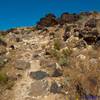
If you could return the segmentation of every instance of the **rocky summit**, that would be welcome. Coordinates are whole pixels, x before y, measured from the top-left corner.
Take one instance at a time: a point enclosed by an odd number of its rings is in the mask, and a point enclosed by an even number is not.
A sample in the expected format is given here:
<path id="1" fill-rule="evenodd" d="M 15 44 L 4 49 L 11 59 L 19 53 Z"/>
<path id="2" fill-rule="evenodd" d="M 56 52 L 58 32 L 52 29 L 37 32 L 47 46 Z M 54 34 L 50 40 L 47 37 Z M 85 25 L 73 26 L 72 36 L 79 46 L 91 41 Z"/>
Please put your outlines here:
<path id="1" fill-rule="evenodd" d="M 39 20 L 35 26 L 29 27 L 16 28 L 10 29 L 6 31 L 0 31 L 0 100 L 100 100 L 100 13 L 96 12 L 83 12 L 79 14 L 62 13 L 60 17 L 56 17 L 55 15 L 50 13 L 45 16 Z"/>

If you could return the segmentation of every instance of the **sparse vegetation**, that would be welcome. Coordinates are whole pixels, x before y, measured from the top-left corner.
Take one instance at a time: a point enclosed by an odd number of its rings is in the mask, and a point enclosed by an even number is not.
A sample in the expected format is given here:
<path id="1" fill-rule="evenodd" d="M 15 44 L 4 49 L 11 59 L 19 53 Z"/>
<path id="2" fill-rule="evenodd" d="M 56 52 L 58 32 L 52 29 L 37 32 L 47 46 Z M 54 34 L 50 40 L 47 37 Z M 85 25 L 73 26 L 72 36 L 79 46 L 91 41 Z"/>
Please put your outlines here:
<path id="1" fill-rule="evenodd" d="M 3 39 L 4 37 L 4 36 L 0 34 L 0 39 Z"/>
<path id="2" fill-rule="evenodd" d="M 61 40 L 58 38 L 54 40 L 54 49 L 59 50 L 61 49 Z"/>
<path id="3" fill-rule="evenodd" d="M 68 60 L 65 56 L 61 56 L 63 57 L 60 57 L 58 62 L 61 66 L 65 66 L 68 65 Z"/>
<path id="4" fill-rule="evenodd" d="M 0 59 L 0 68 L 4 66 L 5 64 L 5 62 L 4 61 Z"/>
<path id="5" fill-rule="evenodd" d="M 70 55 L 72 52 L 71 48 L 67 48 L 67 49 L 62 50 L 62 54 L 66 57 L 70 56 Z"/>
<path id="6" fill-rule="evenodd" d="M 4 73 L 0 72 L 0 84 L 3 85 L 7 83 L 8 79 L 7 75 Z"/>
<path id="7" fill-rule="evenodd" d="M 55 49 L 51 49 L 50 52 L 51 56 L 56 58 L 58 60 L 60 56 L 60 52 L 59 51 Z"/>
<path id="8" fill-rule="evenodd" d="M 69 48 L 67 48 L 61 49 L 62 44 L 61 41 L 62 43 L 61 39 L 57 38 L 54 40 L 54 45 L 52 49 L 50 51 L 51 56 L 55 58 L 56 58 L 57 62 L 62 66 L 67 66 L 68 64 L 68 58 L 72 52 L 73 51 Z"/>

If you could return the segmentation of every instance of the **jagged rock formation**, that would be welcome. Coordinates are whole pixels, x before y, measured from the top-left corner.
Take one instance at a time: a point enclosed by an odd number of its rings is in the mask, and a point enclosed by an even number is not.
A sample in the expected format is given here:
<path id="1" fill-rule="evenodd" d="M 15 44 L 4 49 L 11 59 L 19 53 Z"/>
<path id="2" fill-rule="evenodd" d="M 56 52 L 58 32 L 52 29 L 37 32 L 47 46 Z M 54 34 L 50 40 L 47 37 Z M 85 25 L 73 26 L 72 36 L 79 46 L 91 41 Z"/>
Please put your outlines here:
<path id="1" fill-rule="evenodd" d="M 100 99 L 100 52 L 99 54 L 100 48 L 100 30 L 99 32 L 100 24 L 100 14 L 95 12 L 89 13 L 91 12 L 84 12 L 86 13 L 75 14 L 63 13 L 58 19 L 54 14 L 49 14 L 44 17 L 38 22 L 36 26 L 32 27 L 27 27 L 10 29 L 6 31 L 0 31 L 0 100 L 67 100 L 65 99 L 72 100 L 84 100 L 84 99 L 88 100 L 91 98 L 96 98 Z"/>
<path id="2" fill-rule="evenodd" d="M 53 26 L 58 24 L 57 19 L 56 21 L 56 16 L 52 14 L 49 14 L 47 15 L 43 18 L 40 19 L 40 22 L 38 22 L 36 27 L 38 28 L 36 29 L 43 29 L 44 27 L 48 27 Z"/>

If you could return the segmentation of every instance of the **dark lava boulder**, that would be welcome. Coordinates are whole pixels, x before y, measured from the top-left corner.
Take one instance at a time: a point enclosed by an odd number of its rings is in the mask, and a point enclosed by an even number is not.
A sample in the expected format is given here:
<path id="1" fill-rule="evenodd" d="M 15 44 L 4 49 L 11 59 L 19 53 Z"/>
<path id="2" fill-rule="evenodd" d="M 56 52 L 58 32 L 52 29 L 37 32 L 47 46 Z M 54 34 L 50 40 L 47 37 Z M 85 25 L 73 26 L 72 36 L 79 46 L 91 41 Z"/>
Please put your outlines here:
<path id="1" fill-rule="evenodd" d="M 37 71 L 35 72 L 30 72 L 30 77 L 37 80 L 41 80 L 48 76 L 48 74 L 46 72 L 42 71 Z"/>
<path id="2" fill-rule="evenodd" d="M 96 37 L 91 37 L 93 36 L 89 37 L 85 37 L 83 38 L 85 42 L 86 41 L 87 44 L 90 45 L 94 44 L 96 41 Z"/>
<path id="3" fill-rule="evenodd" d="M 50 92 L 56 94 L 57 93 L 61 93 L 62 87 L 57 84 L 56 82 L 52 82 L 50 89 Z"/>
<path id="4" fill-rule="evenodd" d="M 92 30 L 88 31 L 84 29 L 85 30 L 81 30 L 77 31 L 79 32 L 79 38 L 88 37 L 98 37 L 99 34 L 97 30 L 93 30 L 92 32 Z"/>
<path id="5" fill-rule="evenodd" d="M 59 20 L 59 24 L 62 24 L 60 25 L 67 23 L 72 23 L 78 20 L 79 20 L 79 15 L 75 14 L 63 13 L 60 18 Z"/>
<path id="6" fill-rule="evenodd" d="M 63 72 L 59 69 L 54 69 L 54 72 L 52 73 L 52 77 L 59 77 L 63 75 Z"/>
<path id="7" fill-rule="evenodd" d="M 83 38 L 83 39 L 86 43 L 90 45 L 96 43 L 98 40 L 99 32 L 98 34 L 97 30 L 92 31 L 91 29 L 91 31 L 81 30 L 79 32 L 79 38 Z"/>
<path id="8" fill-rule="evenodd" d="M 45 17 L 41 18 L 39 22 L 37 23 L 36 28 L 39 29 L 45 29 L 43 28 L 48 27 L 53 26 L 58 24 L 57 20 L 56 19 L 55 15 L 51 14 L 47 14 Z"/>
<path id="9" fill-rule="evenodd" d="M 85 24 L 85 26 L 91 27 L 92 28 L 96 27 L 96 19 L 92 18 L 93 19 L 89 19 Z"/>

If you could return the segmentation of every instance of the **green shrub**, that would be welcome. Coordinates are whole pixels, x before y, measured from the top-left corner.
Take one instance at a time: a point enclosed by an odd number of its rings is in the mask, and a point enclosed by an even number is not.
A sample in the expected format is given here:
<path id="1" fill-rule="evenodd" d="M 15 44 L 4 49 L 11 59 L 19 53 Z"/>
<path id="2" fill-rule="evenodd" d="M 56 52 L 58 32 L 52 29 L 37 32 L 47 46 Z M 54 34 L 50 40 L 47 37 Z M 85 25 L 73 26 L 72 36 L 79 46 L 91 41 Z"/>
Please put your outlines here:
<path id="1" fill-rule="evenodd" d="M 69 62 L 69 56 L 71 55 L 72 51 L 69 47 L 68 49 L 61 50 L 63 51 L 61 53 L 60 51 L 59 64 L 62 66 L 67 66 Z"/>
<path id="2" fill-rule="evenodd" d="M 69 55 L 73 52 L 72 51 L 69 47 L 68 49 L 64 49 L 62 52 L 62 54 L 66 57 L 71 56 Z"/>
<path id="3" fill-rule="evenodd" d="M 0 39 L 2 40 L 6 39 L 4 38 L 6 37 L 0 34 Z"/>
<path id="4" fill-rule="evenodd" d="M 59 51 L 55 49 L 51 49 L 50 52 L 51 56 L 56 58 L 58 60 L 60 57 L 60 52 Z"/>
<path id="5" fill-rule="evenodd" d="M 6 74 L 0 72 L 0 84 L 6 84 L 8 80 L 8 78 Z"/>
<path id="6" fill-rule="evenodd" d="M 61 46 L 61 40 L 57 38 L 57 39 L 54 40 L 54 49 L 59 50 L 60 50 Z"/>
<path id="7" fill-rule="evenodd" d="M 65 57 L 61 57 L 59 60 L 59 64 L 62 66 L 64 66 L 68 65 L 68 59 Z"/>

